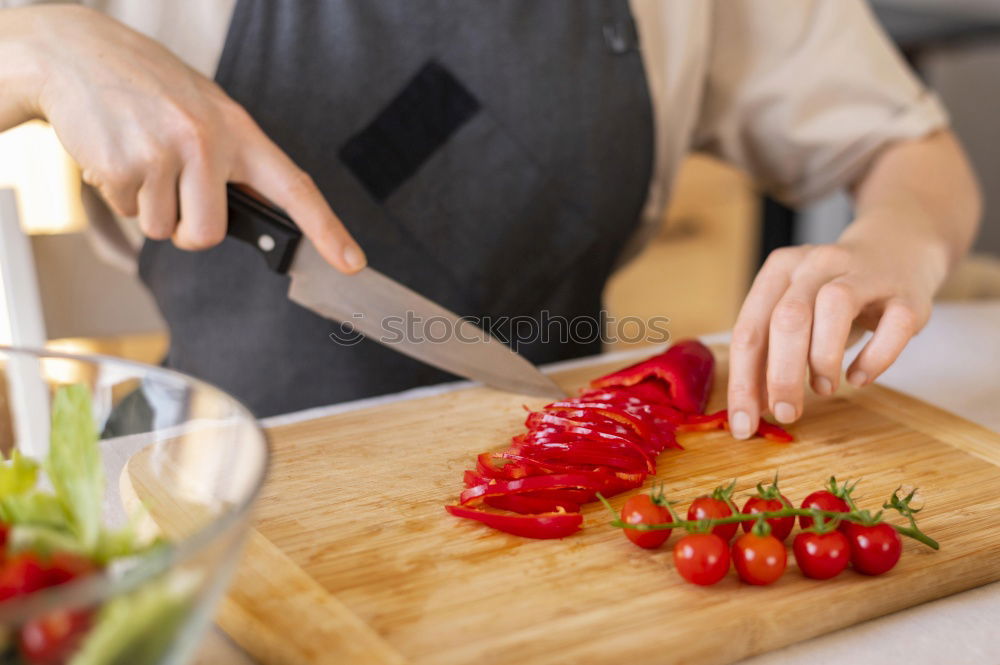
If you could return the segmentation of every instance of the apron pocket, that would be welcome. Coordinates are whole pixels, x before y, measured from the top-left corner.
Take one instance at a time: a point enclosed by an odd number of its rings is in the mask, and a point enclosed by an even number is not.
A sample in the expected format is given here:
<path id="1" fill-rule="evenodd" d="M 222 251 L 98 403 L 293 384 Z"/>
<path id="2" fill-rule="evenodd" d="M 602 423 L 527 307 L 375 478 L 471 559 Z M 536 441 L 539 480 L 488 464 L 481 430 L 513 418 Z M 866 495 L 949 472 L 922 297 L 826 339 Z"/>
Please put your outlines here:
<path id="1" fill-rule="evenodd" d="M 530 312 L 560 280 L 566 271 L 595 243 L 599 232 L 586 222 L 586 213 L 566 197 L 560 184 L 494 120 L 486 109 L 482 109 L 463 125 L 384 201 L 388 216 L 406 232 L 423 251 L 452 276 L 459 290 L 466 296 L 471 312 L 497 314 Z"/>

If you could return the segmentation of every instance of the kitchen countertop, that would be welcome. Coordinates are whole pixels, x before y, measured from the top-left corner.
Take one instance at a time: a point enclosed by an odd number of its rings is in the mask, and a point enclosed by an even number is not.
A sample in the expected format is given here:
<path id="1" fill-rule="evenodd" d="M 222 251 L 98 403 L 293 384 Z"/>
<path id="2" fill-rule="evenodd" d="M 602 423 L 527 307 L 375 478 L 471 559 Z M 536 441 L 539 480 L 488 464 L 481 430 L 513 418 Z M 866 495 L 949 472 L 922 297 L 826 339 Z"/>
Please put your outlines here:
<path id="1" fill-rule="evenodd" d="M 847 662 L 859 665 L 904 662 L 915 665 L 1000 663 L 1000 640 L 995 637 L 996 617 L 1000 616 L 1000 581 L 857 625 L 743 661 L 740 665 L 840 665 Z M 953 412 L 1000 433 L 1000 301 L 937 304 L 929 325 L 912 341 L 898 361 L 878 382 Z M 264 419 L 263 426 L 274 426 L 356 409 L 448 391 L 467 386 L 468 382 L 457 382 Z M 216 628 L 208 633 L 194 664 L 198 665 L 251 665 L 255 662 Z M 550 366 L 554 368 L 583 365 L 599 360 L 593 357 Z M 618 355 L 625 359 L 646 354 L 648 350 L 600 356 L 601 362 Z M 707 342 L 727 341 L 726 333 L 704 337 Z"/>

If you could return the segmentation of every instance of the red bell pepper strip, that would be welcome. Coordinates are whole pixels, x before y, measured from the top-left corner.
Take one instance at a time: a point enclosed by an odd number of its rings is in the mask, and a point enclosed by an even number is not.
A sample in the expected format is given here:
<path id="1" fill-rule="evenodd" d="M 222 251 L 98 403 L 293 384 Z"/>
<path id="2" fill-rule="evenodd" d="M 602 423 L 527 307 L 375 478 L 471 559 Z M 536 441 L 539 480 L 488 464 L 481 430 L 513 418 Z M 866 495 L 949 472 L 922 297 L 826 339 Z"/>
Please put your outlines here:
<path id="1" fill-rule="evenodd" d="M 689 414 L 685 421 L 676 426 L 677 432 L 707 431 L 727 429 L 727 410 L 722 410 L 709 414 Z"/>
<path id="2" fill-rule="evenodd" d="M 668 406 L 672 403 L 672 394 L 669 386 L 655 378 L 650 378 L 628 386 L 618 386 L 602 389 L 593 389 L 582 392 L 580 399 L 589 400 L 595 398 L 617 401 L 634 400 L 639 403 L 652 404 Z"/>
<path id="3" fill-rule="evenodd" d="M 482 484 L 488 482 L 489 478 L 478 473 L 478 472 L 470 470 L 466 470 L 463 476 L 463 480 L 466 487 L 470 487 Z"/>
<path id="4" fill-rule="evenodd" d="M 549 472 L 526 459 L 514 460 L 505 457 L 499 453 L 481 453 L 477 458 L 477 465 L 476 472 L 483 477 L 510 480 L 516 479 Z"/>
<path id="5" fill-rule="evenodd" d="M 669 445 L 669 439 L 665 438 L 659 428 L 649 422 L 650 416 L 643 414 L 631 413 L 624 408 L 615 405 L 597 402 L 588 404 L 578 404 L 573 407 L 551 405 L 544 408 L 546 412 L 570 419 L 592 423 L 596 426 L 615 426 L 613 431 L 620 431 L 617 427 L 624 427 L 626 432 L 630 432 L 641 440 L 650 444 L 650 448 L 657 454 Z"/>
<path id="6" fill-rule="evenodd" d="M 683 411 L 691 413 L 702 413 L 706 407 L 713 377 L 714 358 L 710 350 L 697 340 L 684 340 L 673 345 L 666 352 L 624 369 L 594 380 L 590 384 L 595 388 L 606 388 L 620 386 L 632 386 L 652 377 L 669 384 L 670 404 Z"/>
<path id="7" fill-rule="evenodd" d="M 589 491 L 603 491 L 609 487 L 621 484 L 620 480 L 613 476 L 605 476 L 592 473 L 588 474 L 555 474 L 529 477 L 510 481 L 494 480 L 469 488 L 461 493 L 459 501 L 462 505 L 481 502 L 486 496 L 503 496 L 548 490 L 579 489 Z"/>
<path id="8" fill-rule="evenodd" d="M 760 418 L 757 430 L 757 435 L 774 442 L 783 443 L 788 443 L 794 441 L 794 436 L 790 433 L 781 427 L 766 421 L 762 418 Z M 728 419 L 727 421 L 727 430 L 728 428 Z"/>
<path id="9" fill-rule="evenodd" d="M 554 499 L 536 496 L 524 495 L 488 496 L 483 500 L 488 506 L 521 514 L 534 514 L 564 511 L 571 513 L 580 511 L 580 505 L 564 499 Z"/>
<path id="10" fill-rule="evenodd" d="M 529 515 L 498 514 L 475 508 L 447 504 L 446 509 L 452 515 L 463 518 L 477 520 L 495 529 L 519 536 L 538 539 L 550 539 L 567 537 L 577 531 L 582 527 L 583 516 L 579 513 L 554 512 Z"/>
<path id="11" fill-rule="evenodd" d="M 576 444 L 558 443 L 518 443 L 512 448 L 517 454 L 547 462 L 561 460 L 577 464 L 585 464 L 611 467 L 615 469 L 633 473 L 645 473 L 647 469 L 645 463 L 631 456 L 616 454 L 616 451 L 599 446 L 587 445 L 592 442 L 577 442 Z"/>
<path id="12" fill-rule="evenodd" d="M 544 412 L 532 412 L 526 420 L 526 426 L 530 429 L 547 425 L 561 427 L 565 432 L 578 435 L 582 438 L 614 445 L 623 446 L 636 452 L 644 461 L 650 473 L 655 473 L 655 460 L 648 450 L 638 441 L 634 437 L 622 434 L 607 432 L 587 423 L 565 418 Z"/>
<path id="13" fill-rule="evenodd" d="M 684 432 L 729 429 L 728 416 L 728 411 L 724 409 L 711 414 L 692 414 L 685 423 L 678 425 L 678 431 Z M 784 429 L 761 418 L 760 417 L 756 435 L 775 442 L 786 443 L 794 441 L 794 437 Z"/>

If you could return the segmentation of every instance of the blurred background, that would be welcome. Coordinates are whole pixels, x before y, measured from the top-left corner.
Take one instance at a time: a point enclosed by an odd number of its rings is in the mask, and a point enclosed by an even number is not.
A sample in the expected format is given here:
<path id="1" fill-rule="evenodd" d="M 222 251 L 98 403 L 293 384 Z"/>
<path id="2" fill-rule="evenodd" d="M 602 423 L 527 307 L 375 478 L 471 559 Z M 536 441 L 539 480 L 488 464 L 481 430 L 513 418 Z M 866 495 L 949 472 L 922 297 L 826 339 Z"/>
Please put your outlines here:
<path id="1" fill-rule="evenodd" d="M 10 189 L 15 195 L 0 198 L 0 262 L 5 280 L 0 295 L 0 343 L 10 343 L 13 329 L 30 330 L 53 348 L 83 352 L 98 352 L 156 363 L 169 343 L 165 328 L 149 296 L 126 264 L 104 261 L 88 230 L 77 171 L 49 127 L 35 121 L 0 135 L 0 189 Z M 671 317 L 670 332 L 675 338 L 729 329 L 756 269 L 770 250 L 787 244 L 833 242 L 851 218 L 851 204 L 842 192 L 804 210 L 790 210 L 762 196 L 744 174 L 705 156 L 691 155 L 679 178 L 673 202 L 661 230 L 641 255 L 614 277 L 606 293 L 606 307 L 612 316 Z M 942 98 L 978 172 L 986 196 L 986 216 L 973 254 L 962 264 L 939 296 L 943 299 L 1000 298 L 1000 186 L 1000 75 L 1000 0 L 877 0 L 872 3 L 881 20 L 917 71 Z"/>

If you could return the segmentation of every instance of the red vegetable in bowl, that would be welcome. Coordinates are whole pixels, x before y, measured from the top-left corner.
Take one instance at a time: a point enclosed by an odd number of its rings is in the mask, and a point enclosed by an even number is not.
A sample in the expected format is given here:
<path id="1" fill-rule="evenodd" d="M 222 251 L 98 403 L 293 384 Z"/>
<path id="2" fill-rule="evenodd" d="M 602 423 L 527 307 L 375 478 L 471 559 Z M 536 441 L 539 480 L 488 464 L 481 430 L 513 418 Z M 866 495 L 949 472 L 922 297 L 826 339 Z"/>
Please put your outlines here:
<path id="1" fill-rule="evenodd" d="M 19 630 L 19 640 L 22 656 L 32 665 L 60 665 L 67 662 L 80 646 L 93 621 L 93 613 L 85 611 L 58 610 L 40 618 L 29 621 Z"/>

